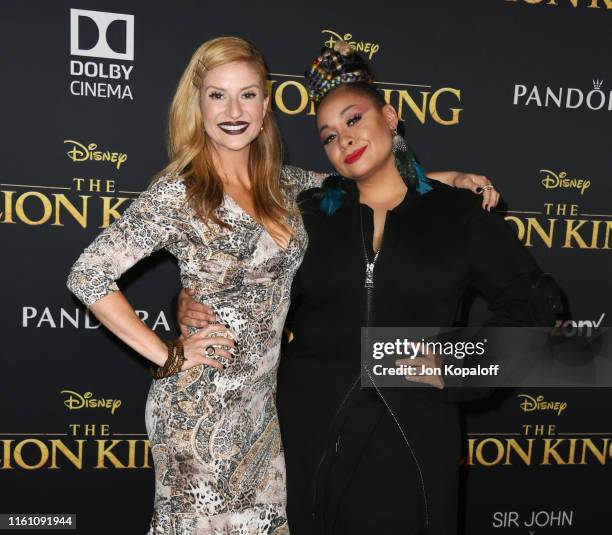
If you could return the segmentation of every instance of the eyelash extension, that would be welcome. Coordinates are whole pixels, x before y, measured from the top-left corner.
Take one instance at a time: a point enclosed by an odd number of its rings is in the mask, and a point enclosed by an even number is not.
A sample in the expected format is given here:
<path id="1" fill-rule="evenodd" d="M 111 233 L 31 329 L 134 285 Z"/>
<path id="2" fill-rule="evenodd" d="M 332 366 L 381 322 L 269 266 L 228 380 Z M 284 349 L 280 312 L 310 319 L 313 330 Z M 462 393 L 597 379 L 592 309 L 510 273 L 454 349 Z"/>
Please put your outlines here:
<path id="1" fill-rule="evenodd" d="M 323 144 L 324 146 L 330 143 L 331 142 L 334 135 L 331 135 L 329 136 L 323 140 Z"/>
<path id="2" fill-rule="evenodd" d="M 350 127 L 357 123 L 358 122 L 362 119 L 362 114 L 356 114 L 347 120 L 347 125 Z M 330 143 L 330 142 L 334 140 L 332 138 L 336 135 L 332 134 L 322 141 L 324 146 Z"/>
<path id="3" fill-rule="evenodd" d="M 219 92 L 213 92 L 209 94 L 209 97 L 213 99 L 219 99 L 223 97 L 223 94 Z M 254 98 L 258 95 L 254 92 L 250 92 L 242 95 L 243 97 Z"/>
<path id="4" fill-rule="evenodd" d="M 357 122 L 361 120 L 362 116 L 361 114 L 356 114 L 353 116 L 347 121 L 347 125 L 350 126 L 354 125 Z"/>

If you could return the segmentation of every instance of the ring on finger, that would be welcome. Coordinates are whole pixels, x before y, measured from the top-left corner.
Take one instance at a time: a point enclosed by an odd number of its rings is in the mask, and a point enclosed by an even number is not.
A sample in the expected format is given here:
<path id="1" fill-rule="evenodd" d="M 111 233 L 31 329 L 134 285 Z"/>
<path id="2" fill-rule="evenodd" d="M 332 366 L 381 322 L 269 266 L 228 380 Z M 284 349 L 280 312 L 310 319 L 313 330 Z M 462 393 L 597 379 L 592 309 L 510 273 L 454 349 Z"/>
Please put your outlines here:
<path id="1" fill-rule="evenodd" d="M 215 348 L 211 345 L 210 345 L 206 347 L 205 353 L 209 356 L 213 356 L 215 353 Z"/>
<path id="2" fill-rule="evenodd" d="M 494 186 L 492 184 L 488 184 L 484 186 L 482 186 L 483 191 L 484 190 L 490 190 L 494 189 Z"/>

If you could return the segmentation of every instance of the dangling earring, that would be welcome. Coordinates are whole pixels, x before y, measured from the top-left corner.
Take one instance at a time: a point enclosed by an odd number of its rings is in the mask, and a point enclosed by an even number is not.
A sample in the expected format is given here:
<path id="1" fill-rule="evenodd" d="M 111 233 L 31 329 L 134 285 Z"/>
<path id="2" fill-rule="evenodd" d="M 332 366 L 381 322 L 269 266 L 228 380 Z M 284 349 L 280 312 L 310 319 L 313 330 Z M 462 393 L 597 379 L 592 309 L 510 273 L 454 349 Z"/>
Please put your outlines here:
<path id="1" fill-rule="evenodd" d="M 396 128 L 393 133 L 392 147 L 392 151 L 394 154 L 398 152 L 406 152 L 408 149 L 407 145 L 403 137 L 398 133 Z"/>

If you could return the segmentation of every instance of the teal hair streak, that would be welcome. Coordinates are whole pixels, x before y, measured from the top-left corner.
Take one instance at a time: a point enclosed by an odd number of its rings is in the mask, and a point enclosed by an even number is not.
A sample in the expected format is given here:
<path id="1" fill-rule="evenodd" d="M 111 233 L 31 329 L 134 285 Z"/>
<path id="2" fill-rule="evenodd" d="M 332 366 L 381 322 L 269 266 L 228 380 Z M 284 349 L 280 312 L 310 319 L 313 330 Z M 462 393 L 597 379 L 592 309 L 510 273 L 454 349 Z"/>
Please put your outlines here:
<path id="1" fill-rule="evenodd" d="M 334 214 L 342 204 L 342 197 L 347 193 L 340 186 L 341 177 L 337 175 L 334 175 L 327 178 L 324 182 L 322 196 L 320 203 L 320 208 L 326 215 L 330 216 Z"/>
<path id="2" fill-rule="evenodd" d="M 394 154 L 395 164 L 398 171 L 407 183 L 409 190 L 416 191 L 420 194 L 425 194 L 433 189 L 429 179 L 425 176 L 425 171 L 418 161 L 414 152 L 409 146 L 406 151 L 396 151 Z"/>
<path id="3" fill-rule="evenodd" d="M 395 164 L 400 174 L 408 185 L 409 191 L 415 191 L 422 195 L 426 194 L 433 189 L 430 179 L 426 176 L 424 168 L 421 166 L 412 150 L 409 147 L 408 150 L 394 153 Z M 327 178 L 324 183 L 320 205 L 321 210 L 328 216 L 332 215 L 341 207 L 343 200 L 343 196 L 347 193 L 341 188 L 341 183 L 344 179 L 336 174 Z"/>
<path id="4" fill-rule="evenodd" d="M 425 194 L 431 191 L 433 188 L 430 182 L 430 179 L 426 177 L 425 171 L 421 165 L 418 162 L 414 156 L 412 161 L 418 180 L 417 191 L 421 194 Z"/>

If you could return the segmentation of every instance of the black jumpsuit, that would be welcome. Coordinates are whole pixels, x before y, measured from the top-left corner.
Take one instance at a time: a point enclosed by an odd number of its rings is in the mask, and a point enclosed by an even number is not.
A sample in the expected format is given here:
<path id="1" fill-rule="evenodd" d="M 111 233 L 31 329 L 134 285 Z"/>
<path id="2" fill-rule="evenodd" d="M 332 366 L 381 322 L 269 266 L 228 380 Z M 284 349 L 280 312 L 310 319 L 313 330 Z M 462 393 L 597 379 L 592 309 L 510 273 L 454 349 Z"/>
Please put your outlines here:
<path id="1" fill-rule="evenodd" d="M 320 210 L 321 189 L 308 190 L 300 196 L 300 207 L 309 239 L 308 250 L 293 283 L 292 338 L 279 367 L 277 400 L 287 471 L 289 528 L 292 535 L 371 534 L 408 534 L 448 535 L 456 533 L 459 465 L 461 441 L 457 404 L 450 403 L 448 391 L 426 388 L 363 389 L 360 383 L 360 329 L 368 315 L 371 326 L 449 326 L 455 323 L 459 303 L 468 285 L 476 286 L 489 302 L 493 325 L 534 325 L 534 309 L 542 309 L 531 283 L 538 268 L 501 216 L 483 211 L 480 198 L 471 193 L 438 184 L 424 196 L 410 190 L 402 202 L 387 215 L 380 251 L 374 270 L 375 287 L 368 306 L 364 287 L 366 256 L 372 261 L 373 211 L 359 202 L 355 182 L 340 180 L 345 193 L 341 207 L 330 217 Z"/>

